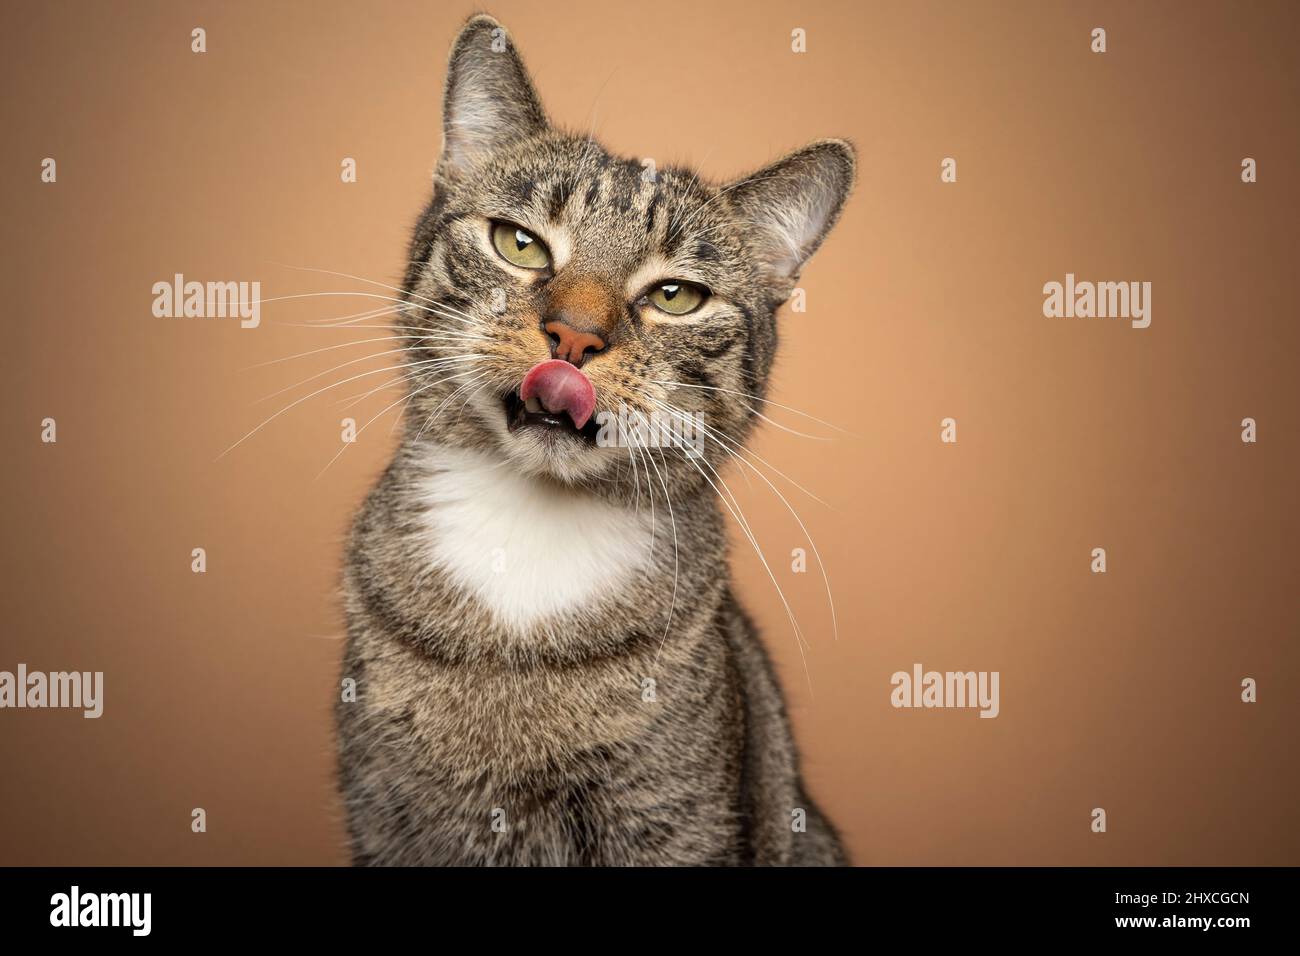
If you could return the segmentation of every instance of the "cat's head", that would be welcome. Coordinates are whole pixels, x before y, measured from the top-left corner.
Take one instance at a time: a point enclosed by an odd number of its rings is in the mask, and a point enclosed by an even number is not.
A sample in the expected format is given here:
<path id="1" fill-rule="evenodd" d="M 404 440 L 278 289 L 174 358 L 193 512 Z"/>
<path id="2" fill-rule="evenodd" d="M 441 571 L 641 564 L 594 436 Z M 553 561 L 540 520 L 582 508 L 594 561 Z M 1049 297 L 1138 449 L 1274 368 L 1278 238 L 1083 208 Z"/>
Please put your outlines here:
<path id="1" fill-rule="evenodd" d="M 469 20 L 452 48 L 444 101 L 444 144 L 435 175 L 435 196 L 416 229 L 405 286 L 404 330 L 412 335 L 410 434 L 489 453 L 526 472 L 629 500 L 638 487 L 700 485 L 743 440 L 763 402 L 777 338 L 775 311 L 791 294 L 801 268 L 838 218 L 854 177 L 854 150 L 844 141 L 818 141 L 732 183 L 712 184 L 690 170 L 613 157 L 589 136 L 560 131 L 549 122 L 518 53 L 501 25 L 486 15 Z"/>

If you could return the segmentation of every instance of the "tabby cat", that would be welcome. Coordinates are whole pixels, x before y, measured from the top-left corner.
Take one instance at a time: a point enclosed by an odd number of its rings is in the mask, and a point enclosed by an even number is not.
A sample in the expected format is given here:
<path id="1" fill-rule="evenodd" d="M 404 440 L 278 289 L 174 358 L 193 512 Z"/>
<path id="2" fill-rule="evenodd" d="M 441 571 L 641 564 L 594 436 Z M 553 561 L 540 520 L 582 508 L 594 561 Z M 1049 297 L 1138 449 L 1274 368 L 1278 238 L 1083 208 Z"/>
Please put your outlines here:
<path id="1" fill-rule="evenodd" d="M 340 781 L 356 864 L 475 865 L 819 865 L 846 863 L 839 837 L 804 790 L 781 692 L 759 638 L 728 584 L 722 468 L 748 435 L 761 408 L 777 339 L 775 311 L 791 294 L 800 269 L 835 223 L 854 179 L 854 151 L 845 141 L 819 141 L 729 185 L 712 185 L 690 171 L 616 158 L 588 136 L 562 132 L 549 123 L 520 57 L 497 21 L 480 15 L 467 22 L 451 51 L 444 101 L 444 140 L 431 199 L 414 232 L 397 333 L 405 337 L 409 399 L 403 441 L 354 521 L 344 572 L 348 638 L 343 674 L 356 681 L 356 699 L 337 705 Z M 698 446 L 601 436 L 620 411 L 628 421 L 703 422 Z"/>

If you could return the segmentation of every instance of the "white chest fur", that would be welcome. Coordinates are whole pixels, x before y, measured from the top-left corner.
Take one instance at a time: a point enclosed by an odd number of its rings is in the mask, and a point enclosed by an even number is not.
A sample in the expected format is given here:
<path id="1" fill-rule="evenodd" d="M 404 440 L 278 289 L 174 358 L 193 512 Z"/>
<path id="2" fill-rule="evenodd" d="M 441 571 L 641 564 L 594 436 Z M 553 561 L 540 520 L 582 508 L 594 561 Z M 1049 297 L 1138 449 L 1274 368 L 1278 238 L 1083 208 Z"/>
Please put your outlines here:
<path id="1" fill-rule="evenodd" d="M 627 585 L 633 575 L 643 573 L 651 557 L 651 526 L 648 514 L 606 503 L 520 474 L 513 465 L 463 450 L 439 449 L 436 472 L 427 479 L 421 493 L 429 507 L 425 515 L 434 564 L 477 599 L 502 623 L 520 629 L 571 611 L 595 605 Z"/>

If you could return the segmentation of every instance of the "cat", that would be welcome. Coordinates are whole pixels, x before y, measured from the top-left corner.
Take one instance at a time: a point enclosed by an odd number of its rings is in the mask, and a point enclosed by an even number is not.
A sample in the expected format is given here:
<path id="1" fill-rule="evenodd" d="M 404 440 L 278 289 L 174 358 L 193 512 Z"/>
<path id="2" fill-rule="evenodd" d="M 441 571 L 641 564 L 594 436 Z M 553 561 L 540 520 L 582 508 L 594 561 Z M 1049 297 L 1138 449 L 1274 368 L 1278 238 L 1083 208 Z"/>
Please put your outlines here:
<path id="1" fill-rule="evenodd" d="M 746 438 L 761 407 L 777 339 L 775 311 L 791 295 L 801 268 L 836 221 L 855 180 L 855 153 L 846 141 L 820 140 L 728 185 L 712 185 L 688 170 L 616 158 L 588 136 L 562 132 L 549 123 L 522 60 L 499 22 L 483 14 L 467 21 L 451 50 L 443 104 L 443 141 L 432 197 L 414 232 L 396 332 L 405 337 L 409 401 L 402 442 L 356 516 L 345 557 L 344 604 L 349 628 L 343 675 L 356 681 L 356 698 L 337 704 L 339 776 L 355 865 L 844 865 L 841 838 L 804 790 L 781 691 L 755 629 L 731 591 L 719 469 Z M 597 421 L 619 411 L 703 421 L 703 451 L 599 441 Z"/>

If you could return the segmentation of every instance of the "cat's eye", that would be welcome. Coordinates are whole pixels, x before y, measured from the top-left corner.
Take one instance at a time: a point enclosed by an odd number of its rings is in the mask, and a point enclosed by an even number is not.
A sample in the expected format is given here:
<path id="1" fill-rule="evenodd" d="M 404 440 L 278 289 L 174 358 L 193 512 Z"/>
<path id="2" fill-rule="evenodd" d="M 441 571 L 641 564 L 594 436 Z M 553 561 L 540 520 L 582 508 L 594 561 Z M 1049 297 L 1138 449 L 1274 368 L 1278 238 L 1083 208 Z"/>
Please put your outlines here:
<path id="1" fill-rule="evenodd" d="M 494 222 L 491 227 L 491 236 L 493 244 L 498 253 L 508 262 L 521 268 L 537 270 L 546 269 L 551 263 L 551 257 L 545 245 L 539 239 L 513 223 L 503 222 Z"/>
<path id="2" fill-rule="evenodd" d="M 659 310 L 672 315 L 683 315 L 696 311 L 709 295 L 703 288 L 690 283 L 674 280 L 659 284 L 650 291 L 648 299 Z"/>

